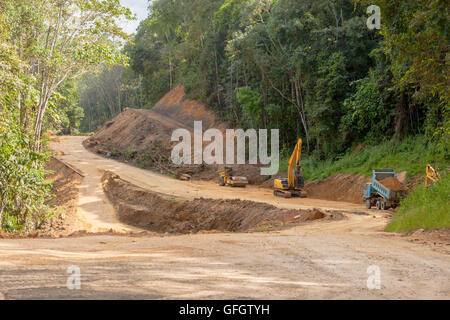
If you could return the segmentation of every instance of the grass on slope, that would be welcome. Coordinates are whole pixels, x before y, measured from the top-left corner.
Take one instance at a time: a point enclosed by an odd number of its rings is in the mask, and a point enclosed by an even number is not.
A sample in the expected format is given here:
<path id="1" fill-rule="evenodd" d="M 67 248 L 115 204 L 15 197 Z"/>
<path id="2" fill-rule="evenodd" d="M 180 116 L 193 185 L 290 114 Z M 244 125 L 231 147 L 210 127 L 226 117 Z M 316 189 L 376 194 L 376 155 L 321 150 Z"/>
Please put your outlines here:
<path id="1" fill-rule="evenodd" d="M 399 209 L 390 224 L 386 227 L 386 231 L 391 232 L 406 232 L 412 230 L 422 229 L 426 230 L 450 228 L 450 205 L 449 201 L 450 183 L 450 175 L 446 174 L 440 181 L 429 188 L 422 186 L 417 188 L 409 194 L 407 198 L 403 200 Z"/>
<path id="2" fill-rule="evenodd" d="M 373 169 L 393 169 L 398 173 L 408 171 L 408 177 L 420 174 L 425 174 L 425 168 L 427 164 L 431 164 L 437 169 L 444 169 L 446 165 L 445 157 L 442 153 L 438 153 L 436 146 L 425 143 L 424 136 L 417 136 L 406 139 L 399 143 L 386 142 L 376 146 L 366 147 L 358 153 L 350 152 L 337 159 L 331 159 L 323 161 L 318 161 L 311 157 L 302 159 L 302 169 L 307 180 L 317 180 L 326 178 L 336 173 L 343 173 L 360 174 L 371 177 Z M 281 161 L 280 172 L 283 172 L 287 170 L 288 159 L 284 157 Z"/>

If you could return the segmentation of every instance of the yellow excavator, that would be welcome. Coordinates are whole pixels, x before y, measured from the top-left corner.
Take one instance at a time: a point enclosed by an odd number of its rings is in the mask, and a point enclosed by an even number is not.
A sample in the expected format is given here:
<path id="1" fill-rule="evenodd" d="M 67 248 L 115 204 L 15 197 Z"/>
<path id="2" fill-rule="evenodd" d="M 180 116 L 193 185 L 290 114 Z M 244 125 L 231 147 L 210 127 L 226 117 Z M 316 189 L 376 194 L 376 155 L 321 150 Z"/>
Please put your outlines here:
<path id="1" fill-rule="evenodd" d="M 440 175 L 439 174 L 431 165 L 427 165 L 426 170 L 426 177 L 425 186 L 428 187 L 432 186 L 432 185 L 440 179 Z"/>
<path id="2" fill-rule="evenodd" d="M 278 197 L 288 198 L 297 197 L 306 197 L 307 195 L 305 191 L 303 191 L 305 181 L 300 164 L 303 139 L 299 139 L 289 161 L 288 174 L 288 178 L 279 178 L 274 180 L 274 195 Z"/>

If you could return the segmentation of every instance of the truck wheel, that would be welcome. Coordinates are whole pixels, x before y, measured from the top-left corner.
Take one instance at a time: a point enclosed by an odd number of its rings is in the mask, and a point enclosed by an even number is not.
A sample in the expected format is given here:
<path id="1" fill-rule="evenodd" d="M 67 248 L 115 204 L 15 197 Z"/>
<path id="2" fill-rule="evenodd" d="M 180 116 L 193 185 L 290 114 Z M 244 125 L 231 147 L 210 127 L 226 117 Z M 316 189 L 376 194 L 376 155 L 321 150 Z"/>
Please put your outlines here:
<path id="1" fill-rule="evenodd" d="M 372 204 L 371 200 L 367 200 L 366 203 L 366 207 L 367 209 L 371 209 L 372 208 Z"/>
<path id="2" fill-rule="evenodd" d="M 225 186 L 225 182 L 223 177 L 220 177 L 219 180 L 218 184 L 220 185 L 218 186 Z"/>
<path id="3" fill-rule="evenodd" d="M 381 210 L 381 201 L 378 200 L 376 204 L 376 206 L 377 210 Z"/>
<path id="4" fill-rule="evenodd" d="M 381 201 L 380 206 L 380 210 L 385 211 L 386 209 L 386 202 L 385 201 Z"/>

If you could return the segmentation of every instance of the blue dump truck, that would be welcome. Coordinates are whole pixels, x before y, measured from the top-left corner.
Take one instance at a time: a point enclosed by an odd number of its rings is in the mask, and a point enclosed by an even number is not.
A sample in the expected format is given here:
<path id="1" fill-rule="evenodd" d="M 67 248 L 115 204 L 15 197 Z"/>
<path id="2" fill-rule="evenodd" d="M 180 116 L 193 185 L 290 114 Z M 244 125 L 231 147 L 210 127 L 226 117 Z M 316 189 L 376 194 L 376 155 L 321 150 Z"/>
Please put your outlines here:
<path id="1" fill-rule="evenodd" d="M 368 183 L 365 188 L 363 198 L 366 203 L 367 210 L 375 207 L 379 210 L 386 210 L 390 208 L 394 208 L 398 206 L 402 198 L 406 196 L 406 188 L 398 180 L 394 170 L 384 169 L 386 170 L 373 170 L 372 183 Z"/>

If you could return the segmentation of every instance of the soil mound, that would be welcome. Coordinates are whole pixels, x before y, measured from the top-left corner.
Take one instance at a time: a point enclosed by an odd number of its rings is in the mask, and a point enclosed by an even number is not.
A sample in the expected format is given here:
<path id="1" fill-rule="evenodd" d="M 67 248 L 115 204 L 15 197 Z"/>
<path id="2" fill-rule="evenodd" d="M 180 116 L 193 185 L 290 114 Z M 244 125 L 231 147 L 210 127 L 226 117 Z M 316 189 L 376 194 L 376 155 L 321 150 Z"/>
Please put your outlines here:
<path id="1" fill-rule="evenodd" d="M 161 119 L 157 119 L 152 111 L 126 108 L 125 110 L 110 121 L 101 129 L 88 139 L 87 145 L 90 147 L 105 148 L 114 152 L 115 149 L 120 150 L 143 150 L 157 143 L 163 144 L 170 147 L 170 138 L 176 123 L 164 123 Z M 177 126 L 183 127 L 182 123 Z"/>
<path id="2" fill-rule="evenodd" d="M 379 182 L 385 186 L 385 187 L 394 191 L 407 191 L 406 187 L 397 179 L 392 177 L 388 177 Z"/>
<path id="3" fill-rule="evenodd" d="M 91 136 L 86 143 L 88 147 L 94 148 L 102 153 L 102 148 L 107 152 L 122 151 L 126 150 L 130 151 L 137 150 L 135 151 L 147 150 L 155 145 L 160 145 L 166 149 L 171 149 L 172 144 L 171 137 L 174 130 L 181 128 L 186 129 L 192 132 L 193 128 L 193 122 L 196 120 L 202 120 L 204 124 L 203 129 L 205 130 L 214 125 L 225 127 L 225 125 L 217 122 L 214 113 L 203 104 L 185 98 L 184 87 L 179 85 L 168 93 L 150 110 L 126 108 L 124 111 L 108 122 L 98 131 Z"/>
<path id="4" fill-rule="evenodd" d="M 51 158 L 46 167 L 47 170 L 51 170 L 53 173 L 47 177 L 47 181 L 53 183 L 52 192 L 56 197 L 48 201 L 49 205 L 55 208 L 58 214 L 58 215 L 49 220 L 45 220 L 38 229 L 39 236 L 48 236 L 53 237 L 71 234 L 73 229 L 77 224 L 77 214 L 79 195 L 79 191 L 83 178 L 82 174 L 78 170 L 55 158 Z"/>
<path id="5" fill-rule="evenodd" d="M 307 197 L 319 199 L 337 201 L 344 201 L 359 204 L 363 202 L 363 193 L 366 183 L 370 182 L 370 179 L 361 175 L 343 174 L 336 174 L 324 180 L 310 182 L 306 184 L 305 188 L 309 196 Z"/>
<path id="6" fill-rule="evenodd" d="M 159 233 L 177 233 L 186 234 L 204 231 L 231 232 L 266 231 L 297 223 L 323 219 L 327 217 L 336 218 L 338 214 L 329 215 L 319 210 L 283 210 L 267 204 L 237 200 L 224 200 L 196 199 L 192 201 L 188 201 L 181 199 L 172 198 L 140 188 L 123 180 L 118 176 L 110 172 L 106 172 L 102 179 L 104 191 L 114 206 L 121 221 L 125 223 Z"/>
<path id="7" fill-rule="evenodd" d="M 145 110 L 128 108 L 107 123 L 100 130 L 93 134 L 84 142 L 84 146 L 92 151 L 104 156 L 113 158 L 144 168 L 179 177 L 185 175 L 190 175 L 193 179 L 210 180 L 218 180 L 218 172 L 222 167 L 215 165 L 211 166 L 207 165 L 186 165 L 178 166 L 173 164 L 170 158 L 172 149 L 177 142 L 171 142 L 171 137 L 174 130 L 183 128 L 193 132 L 193 120 L 203 120 L 203 130 L 213 127 L 222 130 L 226 128 L 225 124 L 217 121 L 213 112 L 207 108 L 204 104 L 187 99 L 182 85 L 178 85 L 158 102 L 152 110 Z M 260 170 L 258 166 L 248 165 L 237 165 L 233 167 L 236 175 L 247 176 L 251 184 L 263 183 L 264 177 L 260 176 Z"/>

